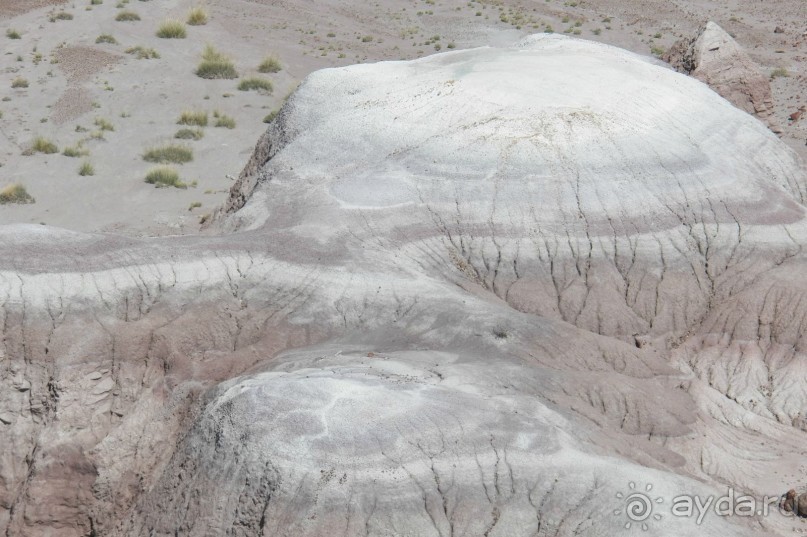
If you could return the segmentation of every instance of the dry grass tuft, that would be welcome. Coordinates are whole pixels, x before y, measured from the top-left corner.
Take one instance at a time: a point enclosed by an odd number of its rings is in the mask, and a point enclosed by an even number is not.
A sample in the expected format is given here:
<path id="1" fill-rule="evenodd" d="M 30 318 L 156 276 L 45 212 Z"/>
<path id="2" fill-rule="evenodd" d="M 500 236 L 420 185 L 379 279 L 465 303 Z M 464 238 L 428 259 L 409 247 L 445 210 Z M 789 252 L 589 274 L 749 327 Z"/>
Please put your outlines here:
<path id="1" fill-rule="evenodd" d="M 182 112 L 176 124 L 202 127 L 206 127 L 208 123 L 208 113 L 205 111 L 193 111 L 187 110 Z"/>
<path id="2" fill-rule="evenodd" d="M 102 34 L 97 37 L 95 43 L 98 44 L 106 43 L 111 44 L 118 44 L 118 42 L 115 37 L 109 34 Z"/>
<path id="3" fill-rule="evenodd" d="M 34 203 L 35 199 L 30 195 L 22 184 L 18 183 L 14 183 L 7 186 L 0 190 L 0 204 L 27 204 Z"/>
<path id="4" fill-rule="evenodd" d="M 193 160 L 193 153 L 191 148 L 182 145 L 170 144 L 165 146 L 152 148 L 148 149 L 143 155 L 143 160 L 150 162 L 163 164 L 168 163 L 183 164 Z"/>
<path id="5" fill-rule="evenodd" d="M 34 140 L 30 149 L 34 152 L 38 152 L 48 154 L 53 154 L 58 152 L 58 147 L 52 142 L 41 136 L 37 136 Z"/>
<path id="6" fill-rule="evenodd" d="M 184 128 L 177 131 L 174 138 L 178 139 L 191 140 L 201 140 L 204 136 L 204 132 L 201 128 L 192 129 L 188 128 Z"/>
<path id="7" fill-rule="evenodd" d="M 128 54 L 135 55 L 137 59 L 159 59 L 160 57 L 156 50 L 152 48 L 148 48 L 141 46 L 136 46 L 128 48 L 124 51 Z"/>
<path id="8" fill-rule="evenodd" d="M 177 188 L 186 189 L 187 185 L 180 180 L 178 172 L 172 168 L 167 166 L 162 166 L 151 169 L 147 174 L 145 180 L 146 183 L 155 185 L 158 188 L 174 187 Z"/>
<path id="9" fill-rule="evenodd" d="M 273 90 L 273 86 L 270 80 L 257 77 L 250 77 L 240 81 L 238 88 L 241 91 L 250 91 L 252 90 L 271 94 Z"/>
<path id="10" fill-rule="evenodd" d="M 202 7 L 193 7 L 189 12 L 187 20 L 187 24 L 192 26 L 203 25 L 207 24 L 208 20 L 208 14 L 206 10 Z"/>
<path id="11" fill-rule="evenodd" d="M 199 77 L 207 79 L 233 79 L 239 76 L 231 59 L 208 44 L 205 49 L 202 55 L 202 61 L 195 72 Z"/>
<path id="12" fill-rule="evenodd" d="M 282 70 L 282 66 L 279 60 L 276 56 L 272 55 L 265 58 L 258 67 L 258 71 L 262 73 L 276 73 Z"/>
<path id="13" fill-rule="evenodd" d="M 81 165 L 78 172 L 80 176 L 94 176 L 95 172 L 93 165 L 88 161 L 85 160 Z"/>
<path id="14" fill-rule="evenodd" d="M 157 37 L 161 38 L 176 39 L 182 39 L 186 38 L 187 34 L 185 26 L 181 21 L 168 19 L 161 23 L 156 33 Z"/>
<path id="15" fill-rule="evenodd" d="M 130 22 L 133 21 L 140 21 L 141 19 L 139 15 L 135 12 L 131 11 L 120 11 L 115 18 L 116 21 Z"/>
<path id="16" fill-rule="evenodd" d="M 216 110 L 213 115 L 216 120 L 214 126 L 217 127 L 232 129 L 236 128 L 236 121 L 231 117 L 221 113 Z"/>

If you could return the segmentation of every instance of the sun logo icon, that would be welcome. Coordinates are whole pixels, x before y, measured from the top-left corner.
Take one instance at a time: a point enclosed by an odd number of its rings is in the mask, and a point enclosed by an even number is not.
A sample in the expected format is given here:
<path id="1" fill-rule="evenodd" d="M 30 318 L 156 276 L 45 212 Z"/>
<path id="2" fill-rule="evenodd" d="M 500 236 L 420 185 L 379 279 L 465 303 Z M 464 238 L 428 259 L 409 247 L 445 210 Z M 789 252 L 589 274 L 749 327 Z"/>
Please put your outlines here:
<path id="1" fill-rule="evenodd" d="M 614 515 L 619 516 L 625 514 L 628 519 L 624 527 L 627 529 L 633 528 L 634 523 L 644 531 L 647 531 L 649 527 L 648 523 L 651 519 L 657 521 L 662 520 L 662 514 L 653 514 L 654 504 L 663 504 L 663 498 L 659 497 L 651 498 L 650 494 L 653 488 L 652 484 L 647 484 L 644 492 L 637 491 L 635 482 L 629 482 L 630 491 L 626 493 L 618 492 L 615 496 L 624 502 L 624 509 L 621 508 L 614 511 Z"/>

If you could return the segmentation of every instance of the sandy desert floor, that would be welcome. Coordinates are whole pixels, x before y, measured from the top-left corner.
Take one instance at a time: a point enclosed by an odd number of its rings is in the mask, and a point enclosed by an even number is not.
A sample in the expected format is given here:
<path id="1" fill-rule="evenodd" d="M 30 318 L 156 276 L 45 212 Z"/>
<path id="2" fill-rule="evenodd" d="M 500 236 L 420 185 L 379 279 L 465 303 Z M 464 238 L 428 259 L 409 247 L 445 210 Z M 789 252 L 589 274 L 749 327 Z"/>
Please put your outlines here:
<path id="1" fill-rule="evenodd" d="M 787 118 L 807 102 L 807 5 L 801 0 L 707 2 L 703 1 L 619 0 L 578 1 L 544 0 L 436 0 L 353 2 L 342 0 L 210 0 L 203 5 L 194 0 L 88 0 L 76 1 L 0 1 L 0 32 L 4 51 L 0 59 L 0 187 L 22 182 L 36 203 L 0 205 L 0 223 L 42 223 L 84 231 L 112 231 L 135 235 L 156 235 L 195 232 L 201 220 L 222 202 L 266 126 L 264 121 L 307 74 L 319 69 L 356 63 L 415 58 L 451 49 L 507 44 L 533 32 L 565 33 L 658 56 L 681 37 L 690 37 L 706 20 L 714 20 L 733 35 L 771 77 L 777 118 L 783 129 L 782 139 L 807 158 L 807 117 L 794 123 Z M 176 167 L 187 188 L 156 188 L 143 180 L 153 165 L 142 158 L 147 149 L 177 142 L 191 148 L 194 160 Z M 241 80 L 258 75 L 272 82 L 273 92 L 238 91 L 239 80 L 205 80 L 193 74 L 207 43 L 233 58 Z M 166 19 L 185 20 L 190 9 L 200 5 L 210 14 L 207 24 L 188 27 L 185 39 L 157 38 L 156 28 Z M 210 122 L 199 140 L 174 140 L 179 115 L 186 110 L 209 112 Z M 259 75 L 257 67 L 270 54 L 281 60 L 281 71 Z M 54 143 L 59 151 L 49 154 L 29 150 L 38 136 Z M 125 51 L 137 46 L 158 51 L 159 59 L 140 59 Z M 235 128 L 215 128 L 214 112 L 234 118 Z M 139 21 L 116 21 L 121 12 L 137 13 Z M 78 174 L 85 161 L 94 168 L 94 176 Z M 73 158 L 62 154 L 67 147 L 84 154 Z M 113 36 L 115 43 L 96 43 L 100 35 Z M 25 79 L 27 87 L 15 87 L 14 81 Z"/>

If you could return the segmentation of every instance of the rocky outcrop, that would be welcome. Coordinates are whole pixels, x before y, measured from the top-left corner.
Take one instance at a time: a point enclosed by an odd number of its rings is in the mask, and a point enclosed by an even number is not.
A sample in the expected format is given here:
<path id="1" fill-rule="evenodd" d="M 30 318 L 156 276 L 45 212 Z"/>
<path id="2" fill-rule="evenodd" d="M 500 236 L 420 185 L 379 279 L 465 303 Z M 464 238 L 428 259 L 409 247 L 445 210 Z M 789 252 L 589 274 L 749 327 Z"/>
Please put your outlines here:
<path id="1" fill-rule="evenodd" d="M 769 79 L 760 70 L 758 66 L 738 43 L 718 25 L 711 21 L 702 27 L 694 38 L 680 40 L 661 57 L 679 71 L 691 75 L 707 84 L 719 94 L 739 108 L 757 117 L 766 124 L 776 133 L 780 133 L 781 129 L 774 117 L 774 108 Z"/>
<path id="2" fill-rule="evenodd" d="M 782 488 L 771 477 L 788 470 L 787 482 L 804 482 L 798 462 L 804 455 L 804 288 L 807 178 L 795 155 L 766 128 L 700 83 L 637 55 L 589 42 L 542 34 L 510 47 L 457 51 L 418 60 L 332 69 L 309 76 L 271 126 L 209 235 L 142 239 L 72 233 L 42 226 L 0 227 L 0 434 L 0 501 L 0 530 L 11 536 L 168 535 L 616 535 L 630 522 L 650 535 L 776 535 L 791 530 L 784 517 L 676 517 L 665 511 L 639 521 L 626 499 L 640 484 L 669 504 L 677 494 L 719 496 L 727 484 L 757 497 Z"/>

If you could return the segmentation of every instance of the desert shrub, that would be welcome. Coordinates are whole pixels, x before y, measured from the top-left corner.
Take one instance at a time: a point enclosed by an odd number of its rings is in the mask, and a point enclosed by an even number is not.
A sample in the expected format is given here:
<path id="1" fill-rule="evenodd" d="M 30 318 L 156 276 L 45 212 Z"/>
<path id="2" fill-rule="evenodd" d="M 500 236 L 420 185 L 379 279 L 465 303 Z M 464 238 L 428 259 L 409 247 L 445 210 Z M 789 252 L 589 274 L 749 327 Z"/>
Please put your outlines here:
<path id="1" fill-rule="evenodd" d="M 20 33 L 16 30 L 12 28 L 9 28 L 6 32 L 6 34 L 7 38 L 12 39 L 20 39 L 21 37 Z"/>
<path id="2" fill-rule="evenodd" d="M 115 37 L 109 34 L 102 34 L 97 37 L 95 43 L 96 41 L 96 44 L 106 43 L 111 44 L 118 44 L 118 43 Z"/>
<path id="3" fill-rule="evenodd" d="M 75 146 L 66 147 L 62 153 L 65 156 L 75 158 L 75 157 L 86 156 L 89 154 L 89 151 L 85 148 L 81 146 L 81 142 Z"/>
<path id="4" fill-rule="evenodd" d="M 145 178 L 146 183 L 155 185 L 158 188 L 172 187 L 184 189 L 187 188 L 186 184 L 180 180 L 178 172 L 171 167 L 161 166 L 152 169 L 148 172 Z"/>
<path id="5" fill-rule="evenodd" d="M 187 210 L 191 211 L 196 208 L 198 208 L 202 206 L 202 203 L 198 201 L 194 201 L 189 205 L 189 209 Z"/>
<path id="6" fill-rule="evenodd" d="M 139 15 L 135 12 L 131 11 L 120 11 L 115 18 L 116 21 L 130 22 L 133 21 L 140 21 L 141 19 Z"/>
<path id="7" fill-rule="evenodd" d="M 49 21 L 54 22 L 58 20 L 72 20 L 74 16 L 70 13 L 62 11 L 51 15 Z"/>
<path id="8" fill-rule="evenodd" d="M 780 77 L 788 77 L 791 75 L 790 74 L 787 69 L 783 68 L 775 68 L 771 73 L 770 78 L 772 79 Z"/>
<path id="9" fill-rule="evenodd" d="M 202 139 L 204 135 L 204 131 L 198 128 L 196 129 L 184 128 L 177 131 L 174 138 L 178 139 L 191 140 L 198 140 Z"/>
<path id="10" fill-rule="evenodd" d="M 125 52 L 129 54 L 135 55 L 137 59 L 159 59 L 160 57 L 156 50 L 152 48 L 148 48 L 141 46 L 129 47 Z"/>
<path id="11" fill-rule="evenodd" d="M 16 77 L 16 78 L 12 80 L 11 87 L 14 88 L 27 88 L 29 85 L 28 80 L 22 77 Z"/>
<path id="12" fill-rule="evenodd" d="M 189 12 L 187 20 L 187 24 L 195 26 L 198 25 L 205 25 L 208 21 L 208 15 L 205 9 L 201 7 L 193 7 Z"/>
<path id="13" fill-rule="evenodd" d="M 267 57 L 262 61 L 258 67 L 258 71 L 262 73 L 275 73 L 281 71 L 282 67 L 280 62 L 278 58 L 272 55 Z"/>
<path id="14" fill-rule="evenodd" d="M 58 153 L 58 147 L 54 143 L 47 139 L 41 136 L 37 136 L 34 140 L 30 149 L 34 152 L 38 152 L 48 154 Z"/>
<path id="15" fill-rule="evenodd" d="M 0 204 L 7 204 L 11 203 L 18 204 L 27 204 L 34 203 L 35 199 L 30 195 L 22 184 L 18 183 L 14 183 L 0 189 Z"/>
<path id="16" fill-rule="evenodd" d="M 150 162 L 163 164 L 168 163 L 183 164 L 193 160 L 193 151 L 188 147 L 174 144 L 170 144 L 165 146 L 148 149 L 143 155 L 143 160 Z"/>
<path id="17" fill-rule="evenodd" d="M 237 88 L 241 91 L 248 91 L 253 90 L 262 92 L 271 93 L 273 89 L 273 85 L 269 80 L 257 77 L 252 77 L 241 80 Z"/>
<path id="18" fill-rule="evenodd" d="M 103 0 L 90 0 L 90 5 L 101 5 L 103 2 Z"/>
<path id="19" fill-rule="evenodd" d="M 88 161 L 85 160 L 81 165 L 78 172 L 80 176 L 94 176 L 95 172 L 93 165 Z"/>
<path id="20" fill-rule="evenodd" d="M 114 131 L 114 125 L 106 119 L 102 118 L 96 118 L 94 121 L 94 125 L 98 127 L 102 131 Z"/>
<path id="21" fill-rule="evenodd" d="M 235 120 L 231 117 L 220 113 L 217 111 L 213 113 L 216 120 L 214 127 L 221 127 L 230 129 L 234 129 L 236 126 Z"/>
<path id="22" fill-rule="evenodd" d="M 182 112 L 176 124 L 203 127 L 207 126 L 208 122 L 208 113 L 205 111 L 186 111 L 188 110 Z"/>
<path id="23" fill-rule="evenodd" d="M 239 76 L 231 59 L 219 52 L 211 45 L 207 45 L 202 55 L 202 61 L 195 72 L 199 77 L 207 79 L 233 79 Z"/>
<path id="24" fill-rule="evenodd" d="M 266 115 L 263 120 L 264 123 L 271 123 L 277 116 L 279 112 L 278 110 L 275 110 Z"/>
<path id="25" fill-rule="evenodd" d="M 185 26 L 181 21 L 168 19 L 162 22 L 158 28 L 156 35 L 160 38 L 186 38 L 187 35 Z"/>

